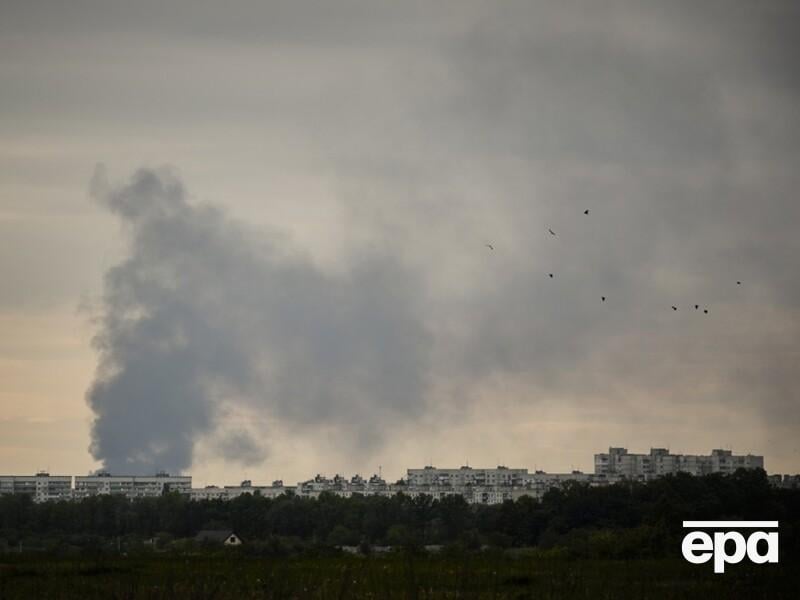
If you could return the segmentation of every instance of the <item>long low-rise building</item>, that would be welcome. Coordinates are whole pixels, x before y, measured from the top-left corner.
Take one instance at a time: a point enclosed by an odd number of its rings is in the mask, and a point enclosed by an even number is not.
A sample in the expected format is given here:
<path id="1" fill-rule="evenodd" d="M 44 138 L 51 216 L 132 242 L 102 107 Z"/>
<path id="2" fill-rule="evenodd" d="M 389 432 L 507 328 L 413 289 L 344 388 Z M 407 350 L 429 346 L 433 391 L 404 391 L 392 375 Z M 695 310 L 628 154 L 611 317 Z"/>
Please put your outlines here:
<path id="1" fill-rule="evenodd" d="M 157 497 L 171 491 L 188 494 L 192 488 L 192 476 L 176 476 L 163 472 L 158 473 L 154 476 L 118 476 L 103 471 L 93 475 L 75 477 L 74 496 L 77 499 L 100 495 L 123 495 L 129 498 Z"/>
<path id="2" fill-rule="evenodd" d="M 189 494 L 191 499 L 196 501 L 205 500 L 231 500 L 243 495 L 258 495 L 268 498 L 275 498 L 287 493 L 296 493 L 296 487 L 286 487 L 281 480 L 273 481 L 272 485 L 266 486 L 254 486 L 250 480 L 245 480 L 238 486 L 226 486 L 222 487 L 211 485 L 201 488 L 192 488 Z"/>
<path id="3" fill-rule="evenodd" d="M 682 472 L 698 476 L 715 473 L 730 474 L 741 468 L 749 469 L 764 468 L 764 460 L 763 456 L 749 454 L 745 455 L 734 455 L 731 450 L 713 449 L 710 455 L 692 455 L 672 454 L 666 448 L 652 448 L 648 454 L 629 453 L 625 447 L 610 447 L 608 453 L 597 453 L 594 458 L 594 475 L 619 476 L 633 480 L 648 480 L 669 474 L 675 474 Z"/>
<path id="4" fill-rule="evenodd" d="M 189 494 L 191 487 L 191 476 L 172 476 L 166 473 L 159 473 L 154 476 L 117 476 L 104 472 L 86 476 L 58 476 L 43 472 L 30 476 L 0 476 L 0 494 L 30 495 L 36 502 L 79 499 L 100 495 L 123 495 L 130 498 L 158 497 L 170 491 Z"/>
<path id="5" fill-rule="evenodd" d="M 462 466 L 458 468 L 436 468 L 430 465 L 420 469 L 407 469 L 407 475 L 408 483 L 415 486 L 428 485 L 462 486 L 466 485 L 489 486 L 518 486 L 523 484 L 523 480 L 528 474 L 528 470 L 524 468 L 509 468 L 501 465 L 494 468 L 475 468 L 468 466 Z"/>
<path id="6" fill-rule="evenodd" d="M 47 472 L 41 471 L 35 475 L 29 476 L 0 476 L 0 494 L 23 494 L 32 496 L 36 502 L 43 502 L 53 500 L 68 500 L 72 498 L 72 476 L 51 475 Z"/>

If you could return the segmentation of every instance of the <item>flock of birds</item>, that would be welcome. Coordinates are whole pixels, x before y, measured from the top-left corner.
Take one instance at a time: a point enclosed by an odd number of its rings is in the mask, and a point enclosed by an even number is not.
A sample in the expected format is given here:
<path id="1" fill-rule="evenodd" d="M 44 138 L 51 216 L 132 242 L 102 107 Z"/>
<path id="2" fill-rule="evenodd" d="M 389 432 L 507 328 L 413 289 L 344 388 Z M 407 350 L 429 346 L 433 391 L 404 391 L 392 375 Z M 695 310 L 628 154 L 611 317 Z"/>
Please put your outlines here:
<path id="1" fill-rule="evenodd" d="M 551 236 L 556 237 L 558 236 L 552 228 L 548 228 L 548 231 Z M 484 244 L 489 250 L 494 251 L 494 246 L 489 243 Z M 674 305 L 671 305 L 671 309 L 674 311 L 678 311 L 678 307 Z M 590 211 L 587 209 L 583 211 L 583 215 L 589 215 Z M 694 309 L 699 311 L 700 305 L 698 304 L 694 304 Z M 607 298 L 606 296 L 601 296 L 601 302 L 605 302 Z M 548 273 L 549 278 L 552 279 L 554 278 L 554 273 Z M 709 312 L 708 308 L 704 308 L 703 311 L 704 314 L 708 314 Z M 737 279 L 736 284 L 741 286 L 742 282 Z"/>

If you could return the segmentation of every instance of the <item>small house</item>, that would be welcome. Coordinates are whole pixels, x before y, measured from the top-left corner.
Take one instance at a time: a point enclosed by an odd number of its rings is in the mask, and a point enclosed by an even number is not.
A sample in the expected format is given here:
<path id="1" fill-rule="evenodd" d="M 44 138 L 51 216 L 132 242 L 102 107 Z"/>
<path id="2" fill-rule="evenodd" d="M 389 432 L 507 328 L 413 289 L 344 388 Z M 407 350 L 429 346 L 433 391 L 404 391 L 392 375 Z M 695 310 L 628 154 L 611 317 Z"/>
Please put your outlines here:
<path id="1" fill-rule="evenodd" d="M 195 537 L 195 541 L 202 543 L 209 543 L 222 544 L 228 546 L 237 546 L 242 544 L 241 538 L 231 530 L 201 530 Z"/>

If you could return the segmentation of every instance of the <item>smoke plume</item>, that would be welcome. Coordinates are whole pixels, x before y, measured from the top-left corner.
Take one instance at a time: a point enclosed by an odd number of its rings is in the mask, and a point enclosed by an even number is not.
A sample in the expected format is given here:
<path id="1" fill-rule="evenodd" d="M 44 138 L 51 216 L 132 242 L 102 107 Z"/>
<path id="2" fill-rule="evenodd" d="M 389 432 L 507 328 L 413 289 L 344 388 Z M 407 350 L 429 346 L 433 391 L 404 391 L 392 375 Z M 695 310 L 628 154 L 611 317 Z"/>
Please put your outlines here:
<path id="1" fill-rule="evenodd" d="M 141 169 L 124 186 L 110 186 L 99 169 L 92 184 L 92 194 L 122 221 L 129 243 L 128 257 L 106 272 L 100 328 L 94 342 L 100 358 L 97 373 L 86 397 L 95 415 L 90 452 L 111 472 L 150 473 L 158 469 L 181 470 L 191 466 L 194 443 L 203 436 L 213 436 L 227 410 L 234 408 L 265 416 L 267 421 L 309 426 L 322 423 L 339 427 L 358 447 L 369 447 L 380 437 L 382 425 L 412 417 L 424 408 L 430 338 L 417 315 L 411 276 L 397 260 L 378 254 L 362 255 L 345 275 L 327 275 L 277 232 L 256 231 L 235 221 L 216 208 L 191 203 L 180 180 L 168 170 Z M 217 450 L 227 459 L 253 465 L 269 447 L 268 431 L 252 425 L 224 438 Z"/>

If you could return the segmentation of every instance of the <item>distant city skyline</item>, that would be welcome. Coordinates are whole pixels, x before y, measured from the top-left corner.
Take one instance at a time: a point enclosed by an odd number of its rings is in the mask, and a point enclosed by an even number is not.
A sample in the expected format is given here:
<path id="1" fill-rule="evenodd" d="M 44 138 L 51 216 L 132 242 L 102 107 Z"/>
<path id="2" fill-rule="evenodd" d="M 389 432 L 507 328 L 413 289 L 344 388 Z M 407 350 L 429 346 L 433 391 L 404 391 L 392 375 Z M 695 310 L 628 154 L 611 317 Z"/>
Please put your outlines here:
<path id="1" fill-rule="evenodd" d="M 574 483 L 603 487 L 626 481 L 647 482 L 669 475 L 685 474 L 698 477 L 713 474 L 734 475 L 741 470 L 765 469 L 764 456 L 750 454 L 742 455 L 723 449 L 713 449 L 706 455 L 675 454 L 664 448 L 652 448 L 646 453 L 630 452 L 624 447 L 610 447 L 608 451 L 594 454 L 594 471 L 588 474 L 575 469 L 561 474 L 519 466 L 473 467 L 466 465 L 442 468 L 431 465 L 407 468 L 405 476 L 395 480 L 381 476 L 381 469 L 369 476 L 336 474 L 331 477 L 319 473 L 296 483 L 277 478 L 267 485 L 248 479 L 234 485 L 217 483 L 199 486 L 189 474 L 173 474 L 162 472 L 142 476 L 102 471 L 86 476 L 59 475 L 42 472 L 32 475 L 18 475 L 0 474 L 0 495 L 29 495 L 37 502 L 65 500 L 79 500 L 98 495 L 120 495 L 133 499 L 160 496 L 167 492 L 178 492 L 194 500 L 231 500 L 243 495 L 258 494 L 272 499 L 289 493 L 306 498 L 317 498 L 325 492 L 348 498 L 357 494 L 389 496 L 401 493 L 412 498 L 423 495 L 438 499 L 455 495 L 463 496 L 468 503 L 496 504 L 526 496 L 541 498 L 550 490 Z M 766 473 L 772 487 L 800 488 L 800 474 L 772 474 Z"/>
<path id="2" fill-rule="evenodd" d="M 570 474 L 591 474 L 603 477 L 624 477 L 644 480 L 670 473 L 684 472 L 694 475 L 714 473 L 731 473 L 740 467 L 749 469 L 758 468 L 765 469 L 769 475 L 782 475 L 800 477 L 797 473 L 779 473 L 767 471 L 764 456 L 752 453 L 738 454 L 729 449 L 712 449 L 709 454 L 693 454 L 675 453 L 667 448 L 652 447 L 645 453 L 629 452 L 627 448 L 612 445 L 607 451 L 593 454 L 593 468 L 587 471 L 573 467 L 561 473 L 541 469 L 537 466 L 511 466 L 500 463 L 492 467 L 470 465 L 468 460 L 465 464 L 444 467 L 429 463 L 422 467 L 406 467 L 405 473 L 396 477 L 391 474 L 384 476 L 382 464 L 372 471 L 337 470 L 333 476 L 322 470 L 317 470 L 314 479 L 333 477 L 338 480 L 344 473 L 351 473 L 353 479 L 392 481 L 404 479 L 409 483 L 430 484 L 444 473 L 449 478 L 455 476 L 459 481 L 467 474 L 491 471 L 502 474 L 501 479 L 512 478 L 516 482 L 517 474 L 540 473 L 566 480 Z M 56 479 L 60 487 L 66 478 L 90 482 L 141 480 L 146 483 L 174 481 L 184 484 L 193 480 L 188 472 L 174 472 L 162 471 L 140 474 L 113 472 L 101 469 L 81 475 L 50 472 L 42 469 L 34 473 L 0 473 L 0 493 L 3 493 L 3 478 L 17 477 L 26 482 L 34 481 L 38 477 L 43 476 Z M 258 473 L 254 479 L 244 478 L 228 473 L 222 484 L 225 488 L 251 486 L 254 480 L 273 479 L 273 486 L 284 487 L 284 477 L 277 473 L 269 477 Z M 198 482 L 194 480 L 196 484 L 206 487 L 219 488 L 220 482 Z M 310 481 L 307 476 L 297 485 Z M 239 481 L 241 485 L 234 485 L 233 481 Z"/>

